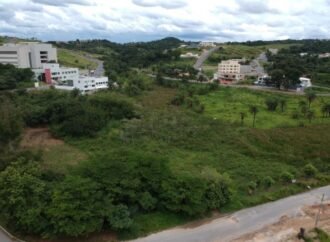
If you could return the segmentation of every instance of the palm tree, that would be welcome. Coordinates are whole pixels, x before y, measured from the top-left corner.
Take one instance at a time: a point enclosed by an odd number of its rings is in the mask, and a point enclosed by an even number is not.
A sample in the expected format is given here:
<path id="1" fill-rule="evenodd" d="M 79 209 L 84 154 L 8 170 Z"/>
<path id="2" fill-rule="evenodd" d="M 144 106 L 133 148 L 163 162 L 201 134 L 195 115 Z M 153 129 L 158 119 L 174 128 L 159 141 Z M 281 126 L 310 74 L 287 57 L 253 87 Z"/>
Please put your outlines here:
<path id="1" fill-rule="evenodd" d="M 307 93 L 306 91 L 306 97 L 308 101 L 309 105 L 309 109 L 311 105 L 311 104 L 316 98 L 317 97 L 316 93 L 312 91 L 308 91 Z"/>
<path id="2" fill-rule="evenodd" d="M 284 109 L 286 105 L 286 100 L 282 98 L 279 100 L 279 102 L 281 107 L 281 111 L 284 112 Z"/>
<path id="3" fill-rule="evenodd" d="M 246 115 L 244 112 L 240 112 L 241 126 L 245 125 L 244 124 L 244 119 Z"/>
<path id="4" fill-rule="evenodd" d="M 315 112 L 312 110 L 308 110 L 307 114 L 306 115 L 307 119 L 308 117 L 309 123 L 311 123 L 313 118 L 315 117 Z"/>
<path id="5" fill-rule="evenodd" d="M 249 110 L 250 112 L 253 116 L 253 127 L 255 127 L 255 123 L 256 115 L 258 112 L 259 111 L 257 106 L 253 105 L 251 106 L 250 106 Z"/>
<path id="6" fill-rule="evenodd" d="M 325 118 L 330 117 L 330 103 L 325 103 L 324 105 L 323 103 L 322 109 L 323 117 Z"/>

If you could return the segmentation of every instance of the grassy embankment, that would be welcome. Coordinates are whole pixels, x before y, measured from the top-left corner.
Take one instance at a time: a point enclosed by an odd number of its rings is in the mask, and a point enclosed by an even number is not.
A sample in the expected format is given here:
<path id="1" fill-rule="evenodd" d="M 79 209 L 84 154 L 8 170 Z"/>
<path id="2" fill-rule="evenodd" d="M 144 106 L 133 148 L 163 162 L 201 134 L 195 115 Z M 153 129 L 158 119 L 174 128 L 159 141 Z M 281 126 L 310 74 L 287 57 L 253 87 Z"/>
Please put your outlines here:
<path id="1" fill-rule="evenodd" d="M 89 157 L 95 157 L 100 154 L 105 154 L 124 146 L 132 150 L 141 150 L 161 156 L 169 160 L 170 169 L 179 176 L 185 174 L 200 174 L 206 170 L 215 169 L 221 173 L 228 173 L 232 180 L 233 200 L 220 212 L 228 212 L 270 201 L 306 190 L 307 185 L 313 187 L 329 184 L 330 140 L 330 119 L 322 119 L 317 111 L 317 118 L 305 127 L 297 127 L 300 122 L 308 123 L 306 119 L 296 120 L 290 119 L 290 113 L 298 104 L 303 97 L 291 96 L 285 96 L 288 103 L 284 113 L 265 111 L 264 99 L 275 94 L 263 93 L 240 89 L 233 89 L 225 88 L 200 98 L 205 105 L 205 114 L 199 114 L 191 113 L 183 108 L 168 106 L 176 91 L 171 89 L 157 87 L 153 90 L 135 99 L 140 106 L 142 114 L 142 121 L 133 120 L 122 123 L 113 122 L 95 138 L 87 138 L 76 140 L 69 139 L 67 142 L 85 153 Z M 119 238 L 132 238 L 177 225 L 193 219 L 174 214 L 165 213 L 159 211 L 147 214 L 136 214 L 131 229 L 122 231 Z M 260 110 L 257 116 L 257 129 L 251 128 L 251 116 L 249 113 L 242 128 L 238 123 L 239 119 L 239 112 L 244 111 L 248 113 L 248 104 L 257 104 Z M 319 171 L 316 177 L 310 178 L 305 177 L 303 167 L 309 163 L 313 164 Z M 46 163 L 52 162 L 55 166 L 47 165 L 48 168 L 57 170 L 56 166 L 64 166 L 58 160 L 63 158 L 52 155 L 45 155 Z M 285 183 L 281 178 L 282 172 L 289 172 L 298 180 L 296 184 Z M 275 182 L 269 187 L 264 186 L 263 182 L 266 177 L 270 177 Z M 318 110 L 322 101 L 319 97 L 312 105 L 313 109 Z M 164 118 L 173 118 L 173 122 L 165 123 Z M 251 182 L 256 184 L 256 188 L 251 190 Z M 134 130 L 141 132 L 135 135 Z M 63 152 L 56 149 L 57 154 Z"/>
<path id="2" fill-rule="evenodd" d="M 71 67 L 76 67 L 82 69 L 95 69 L 97 66 L 97 64 L 84 56 L 87 53 L 82 52 L 78 52 L 70 50 L 62 49 L 58 49 L 58 60 L 61 65 Z"/>

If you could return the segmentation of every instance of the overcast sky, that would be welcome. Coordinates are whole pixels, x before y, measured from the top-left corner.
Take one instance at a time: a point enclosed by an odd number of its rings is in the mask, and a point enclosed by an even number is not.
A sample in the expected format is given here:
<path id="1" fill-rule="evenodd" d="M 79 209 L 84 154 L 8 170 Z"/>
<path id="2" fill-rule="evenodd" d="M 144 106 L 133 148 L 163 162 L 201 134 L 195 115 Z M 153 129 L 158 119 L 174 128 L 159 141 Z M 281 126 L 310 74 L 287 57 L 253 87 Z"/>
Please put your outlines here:
<path id="1" fill-rule="evenodd" d="M 143 41 L 172 36 L 187 40 L 237 41 L 252 40 L 267 40 L 292 38 L 296 39 L 309 38 L 330 38 L 330 0 L 0 0 L 0 35 L 5 35 L 23 37 L 35 37 L 42 40 L 67 40 L 103 38 L 119 42 Z"/>

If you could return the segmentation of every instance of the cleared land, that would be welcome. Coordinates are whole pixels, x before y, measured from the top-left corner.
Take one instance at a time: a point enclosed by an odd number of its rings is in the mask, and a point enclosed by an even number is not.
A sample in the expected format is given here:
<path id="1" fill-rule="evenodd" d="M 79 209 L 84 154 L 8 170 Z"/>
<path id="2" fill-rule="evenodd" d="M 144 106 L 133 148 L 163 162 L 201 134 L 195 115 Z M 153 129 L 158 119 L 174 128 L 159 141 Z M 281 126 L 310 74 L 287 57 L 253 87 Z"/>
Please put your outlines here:
<path id="1" fill-rule="evenodd" d="M 86 154 L 82 151 L 68 144 L 63 141 L 52 136 L 48 129 L 49 128 L 27 128 L 23 134 L 22 140 L 20 145 L 22 149 L 28 149 L 37 152 L 41 152 L 41 157 L 43 161 L 42 165 L 45 169 L 60 173 L 66 173 L 68 169 L 74 167 L 82 161 L 88 158 Z"/>

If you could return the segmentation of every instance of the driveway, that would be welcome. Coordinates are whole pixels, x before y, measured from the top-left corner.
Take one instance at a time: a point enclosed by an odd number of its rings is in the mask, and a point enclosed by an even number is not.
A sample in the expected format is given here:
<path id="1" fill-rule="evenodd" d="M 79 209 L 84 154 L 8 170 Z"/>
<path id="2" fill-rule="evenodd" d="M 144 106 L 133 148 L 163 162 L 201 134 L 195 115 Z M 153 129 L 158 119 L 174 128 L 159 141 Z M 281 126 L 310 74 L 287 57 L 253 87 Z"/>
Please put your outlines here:
<path id="1" fill-rule="evenodd" d="M 178 227 L 161 232 L 153 234 L 144 238 L 134 240 L 134 242 L 204 242 L 215 242 L 213 241 L 224 242 L 229 241 L 262 228 L 267 225 L 275 223 L 283 216 L 295 216 L 300 214 L 302 207 L 319 204 L 323 193 L 325 196 L 325 200 L 330 199 L 330 186 L 327 186 L 304 193 L 286 198 L 273 202 L 242 210 L 235 213 L 229 216 L 217 219 L 207 224 L 194 228 L 182 228 Z"/>

